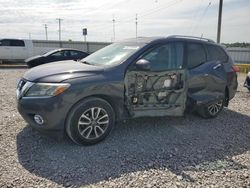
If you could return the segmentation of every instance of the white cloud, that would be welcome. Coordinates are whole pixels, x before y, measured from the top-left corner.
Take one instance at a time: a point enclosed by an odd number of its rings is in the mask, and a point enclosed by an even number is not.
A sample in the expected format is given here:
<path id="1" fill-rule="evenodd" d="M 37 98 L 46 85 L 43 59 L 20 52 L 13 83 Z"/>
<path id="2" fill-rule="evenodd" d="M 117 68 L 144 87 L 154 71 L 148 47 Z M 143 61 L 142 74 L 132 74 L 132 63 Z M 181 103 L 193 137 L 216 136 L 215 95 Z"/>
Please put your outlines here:
<path id="1" fill-rule="evenodd" d="M 42 1 L 36 0 L 0 0 L 0 9 L 1 13 L 0 28 L 0 32 L 1 38 L 8 37 L 27 38 L 30 32 L 33 39 L 45 39 L 44 23 L 48 24 L 48 29 L 49 39 L 58 39 L 58 23 L 55 18 L 62 18 L 62 39 L 66 40 L 70 39 L 77 40 L 84 40 L 80 30 L 84 27 L 88 27 L 88 34 L 87 39 L 93 41 L 110 41 L 113 36 L 112 20 L 114 15 L 116 21 L 115 23 L 116 39 L 130 38 L 135 36 L 135 14 L 138 13 L 138 35 L 143 36 L 166 36 L 172 34 L 182 34 L 193 35 L 209 37 L 215 40 L 216 36 L 218 9 L 218 1 L 214 0 L 119 0 L 98 0 L 77 0 L 73 1 L 63 0 L 46 0 Z M 250 41 L 250 23 L 249 19 L 250 15 L 249 10 L 250 2 L 246 0 L 228 0 L 224 2 L 223 13 L 222 36 L 222 42 Z M 207 5 L 211 2 L 210 6 Z"/>

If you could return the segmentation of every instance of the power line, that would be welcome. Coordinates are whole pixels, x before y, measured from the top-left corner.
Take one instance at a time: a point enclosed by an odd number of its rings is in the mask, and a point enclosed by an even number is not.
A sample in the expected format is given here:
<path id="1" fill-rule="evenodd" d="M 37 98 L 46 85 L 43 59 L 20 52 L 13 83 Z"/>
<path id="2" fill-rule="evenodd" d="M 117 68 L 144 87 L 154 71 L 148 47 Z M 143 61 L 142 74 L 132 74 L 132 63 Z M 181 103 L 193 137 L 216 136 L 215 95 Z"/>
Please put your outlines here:
<path id="1" fill-rule="evenodd" d="M 201 0 L 197 9 L 197 11 L 194 11 L 194 13 L 192 17 L 193 22 L 192 22 L 191 26 L 188 31 L 189 34 L 192 33 L 193 30 L 196 24 L 194 24 L 195 20 L 196 20 L 198 15 L 199 15 L 202 5 L 202 4 L 204 0 Z"/>
<path id="2" fill-rule="evenodd" d="M 165 5 L 167 6 L 162 6 L 158 8 L 150 9 L 149 10 L 144 12 L 145 13 L 139 13 L 140 17 L 140 18 L 145 17 L 149 15 L 151 15 L 155 13 L 157 13 L 162 10 L 166 10 L 165 9 L 170 7 L 183 1 L 184 0 L 173 0 L 169 2 Z M 133 20 L 133 18 L 128 18 L 130 19 L 127 19 L 119 21 L 120 22 L 129 22 Z"/>
<path id="3" fill-rule="evenodd" d="M 143 13 L 139 14 L 140 16 L 141 17 L 139 18 L 148 16 L 158 12 L 174 5 L 183 1 L 184 0 L 172 0 L 170 1 L 164 5 L 161 6 L 161 7 L 150 9 L 148 10 Z M 115 41 L 116 36 L 116 32 L 115 31 L 117 23 L 120 24 L 127 24 L 134 20 L 135 18 L 123 19 L 116 21 L 118 20 L 114 18 L 114 15 L 112 20 L 113 30 L 113 40 Z M 102 24 L 97 25 L 99 26 L 89 27 L 89 28 L 93 29 L 99 28 L 97 29 L 104 28 L 110 28 L 110 24 L 106 23 Z M 137 38 L 138 32 L 138 14 L 136 14 L 136 36 Z M 61 31 L 59 25 L 59 41 L 60 39 Z M 60 26 L 60 22 L 59 20 L 59 24 Z M 61 18 L 57 19 L 58 20 Z"/>
<path id="4" fill-rule="evenodd" d="M 166 9 L 164 8 L 168 8 L 179 3 L 183 1 L 184 0 L 172 0 L 174 1 L 170 1 L 167 5 L 166 3 L 166 6 L 160 7 L 156 9 L 153 9 L 148 11 L 143 14 L 140 14 L 140 18 L 143 17 L 147 17 L 145 16 L 151 15 L 155 13 L 157 13 L 161 10 Z"/>
<path id="5" fill-rule="evenodd" d="M 206 14 L 209 7 L 210 7 L 212 3 L 211 0 L 204 10 L 203 13 L 200 18 L 197 22 L 192 32 L 190 33 L 193 35 L 198 27 L 199 24 L 201 24 L 203 19 Z"/>
<path id="6" fill-rule="evenodd" d="M 138 14 L 140 18 L 145 17 L 152 14 L 157 13 L 162 10 L 170 7 L 183 1 L 184 0 L 173 0 L 171 1 L 166 4 L 165 5 L 167 6 L 163 6 L 156 8 L 150 9 L 144 12 L 145 13 L 140 13 Z M 116 19 L 116 24 L 127 24 L 134 20 L 134 18 L 129 18 L 127 19 L 122 19 L 117 21 Z M 95 28 L 108 28 L 109 26 L 105 24 L 100 24 L 102 25 L 92 27 L 92 29 Z M 138 20 L 138 17 L 137 18 Z"/>

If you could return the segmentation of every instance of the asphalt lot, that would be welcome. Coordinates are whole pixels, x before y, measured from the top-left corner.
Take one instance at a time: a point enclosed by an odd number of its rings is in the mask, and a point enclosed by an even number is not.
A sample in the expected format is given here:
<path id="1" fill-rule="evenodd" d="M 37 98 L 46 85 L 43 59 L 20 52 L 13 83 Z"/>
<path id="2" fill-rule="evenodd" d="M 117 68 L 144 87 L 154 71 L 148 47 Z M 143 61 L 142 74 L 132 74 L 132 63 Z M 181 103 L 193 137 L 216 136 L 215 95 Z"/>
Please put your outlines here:
<path id="1" fill-rule="evenodd" d="M 15 91 L 16 80 L 24 73 L 25 69 L 1 69 L 0 74 L 0 144 L 0 187 L 103 187 L 250 187 L 250 94 L 243 86 L 244 75 L 238 76 L 239 86 L 236 96 L 231 102 L 228 108 L 223 111 L 217 118 L 208 120 L 201 118 L 194 114 L 188 114 L 180 118 L 167 117 L 161 118 L 142 118 L 118 124 L 109 137 L 97 145 L 85 147 L 75 145 L 68 139 L 57 141 L 42 135 L 28 127 L 16 110 Z"/>

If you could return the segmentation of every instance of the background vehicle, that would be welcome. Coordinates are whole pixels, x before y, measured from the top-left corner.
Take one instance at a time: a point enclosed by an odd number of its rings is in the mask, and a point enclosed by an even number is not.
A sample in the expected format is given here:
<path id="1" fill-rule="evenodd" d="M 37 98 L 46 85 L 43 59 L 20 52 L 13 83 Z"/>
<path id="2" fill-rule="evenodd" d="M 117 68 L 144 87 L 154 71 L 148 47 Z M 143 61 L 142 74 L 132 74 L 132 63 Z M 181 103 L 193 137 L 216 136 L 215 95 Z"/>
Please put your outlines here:
<path id="1" fill-rule="evenodd" d="M 3 61 L 22 61 L 27 58 L 35 55 L 42 54 L 48 51 L 49 50 L 55 49 L 56 48 L 34 47 L 33 44 L 32 40 L 20 39 L 0 39 L 0 60 Z"/>
<path id="2" fill-rule="evenodd" d="M 28 66 L 28 67 L 32 67 L 47 63 L 58 61 L 67 60 L 74 60 L 76 61 L 84 58 L 89 55 L 88 53 L 78 50 L 74 49 L 66 48 L 62 49 L 59 49 L 53 50 L 42 55 L 38 56 L 36 56 L 26 59 L 25 62 Z"/>
<path id="3" fill-rule="evenodd" d="M 36 129 L 44 131 L 66 131 L 69 137 L 77 144 L 94 144 L 104 139 L 110 132 L 116 121 L 126 118 L 131 118 L 147 116 L 157 117 L 162 116 L 182 116 L 186 110 L 197 111 L 203 118 L 211 118 L 216 117 L 235 95 L 237 87 L 237 74 L 232 60 L 225 50 L 220 46 L 208 39 L 183 36 L 172 36 L 164 38 L 138 38 L 112 44 L 88 56 L 79 62 L 73 63 L 65 62 L 49 64 L 36 67 L 25 73 L 17 87 L 18 109 L 20 113 L 27 122 Z"/>
<path id="4" fill-rule="evenodd" d="M 245 86 L 250 92 L 250 72 L 248 72 L 248 73 L 245 80 L 244 84 L 244 88 Z"/>
<path id="5" fill-rule="evenodd" d="M 0 39 L 0 63 L 4 62 L 8 62 L 13 63 L 11 62 L 23 63 L 24 60 L 30 57 L 43 54 L 55 49 L 62 48 L 72 48 L 89 53 L 92 53 L 110 44 L 111 43 L 105 42 L 94 42 L 72 41 L 67 41 L 45 40 L 38 40 L 16 39 L 10 39 L 4 38 L 6 39 Z"/>

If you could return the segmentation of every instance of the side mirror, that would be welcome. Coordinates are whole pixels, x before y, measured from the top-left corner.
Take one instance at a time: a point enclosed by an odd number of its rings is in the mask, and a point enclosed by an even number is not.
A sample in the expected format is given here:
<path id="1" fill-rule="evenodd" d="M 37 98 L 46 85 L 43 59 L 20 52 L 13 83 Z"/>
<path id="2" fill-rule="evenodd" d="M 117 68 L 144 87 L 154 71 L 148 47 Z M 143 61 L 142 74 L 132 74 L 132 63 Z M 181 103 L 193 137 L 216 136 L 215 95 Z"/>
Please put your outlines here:
<path id="1" fill-rule="evenodd" d="M 135 64 L 137 69 L 140 70 L 146 71 L 151 69 L 151 65 L 149 64 L 151 64 L 148 60 L 142 59 L 138 60 Z"/>

